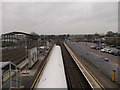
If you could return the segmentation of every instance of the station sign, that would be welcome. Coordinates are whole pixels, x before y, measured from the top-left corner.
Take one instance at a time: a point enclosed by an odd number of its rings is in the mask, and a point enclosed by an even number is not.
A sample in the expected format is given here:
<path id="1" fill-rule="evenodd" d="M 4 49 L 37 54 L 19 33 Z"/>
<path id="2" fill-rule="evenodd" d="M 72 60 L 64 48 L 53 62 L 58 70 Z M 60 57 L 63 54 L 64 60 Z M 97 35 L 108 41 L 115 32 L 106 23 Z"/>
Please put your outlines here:
<path id="1" fill-rule="evenodd" d="M 31 49 L 28 51 L 28 60 L 29 58 L 28 67 L 31 68 L 33 66 L 38 59 L 37 58 L 37 47 L 35 47 Z"/>

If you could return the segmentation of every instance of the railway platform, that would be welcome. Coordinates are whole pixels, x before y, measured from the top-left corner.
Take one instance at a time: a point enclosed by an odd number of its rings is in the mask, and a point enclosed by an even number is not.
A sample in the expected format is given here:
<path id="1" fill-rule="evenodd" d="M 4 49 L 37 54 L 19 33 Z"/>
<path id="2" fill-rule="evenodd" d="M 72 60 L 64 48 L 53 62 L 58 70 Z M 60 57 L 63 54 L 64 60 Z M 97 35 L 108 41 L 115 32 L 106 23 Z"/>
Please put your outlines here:
<path id="1" fill-rule="evenodd" d="M 43 53 L 39 54 L 38 59 L 38 60 L 32 68 L 30 69 L 27 68 L 28 60 L 28 58 L 23 61 L 19 64 L 17 65 L 21 70 L 19 77 L 20 75 L 20 81 L 19 82 L 21 83 L 21 87 L 19 88 L 24 89 L 30 89 L 33 84 L 36 77 L 39 72 L 39 71 L 43 65 L 43 64 L 46 59 L 47 55 L 48 55 L 50 50 L 47 50 L 46 53 L 46 55 L 41 54 Z M 4 78 L 4 80 L 6 80 L 3 86 L 3 88 L 8 89 L 9 89 L 10 81 L 9 72 L 8 75 L 7 74 Z M 16 75 L 15 74 L 11 72 L 11 77 L 14 79 L 11 81 L 15 80 Z M 14 82 L 12 82 L 12 85 L 14 86 Z M 12 87 L 12 88 L 16 88 L 14 87 Z"/>
<path id="2" fill-rule="evenodd" d="M 75 51 L 69 46 L 66 44 L 65 45 L 67 48 L 69 52 L 74 59 L 77 64 L 79 67 L 83 72 L 83 73 L 86 73 L 85 76 L 86 76 L 86 77 L 91 84 L 93 88 L 101 88 L 105 90 L 105 89 L 109 89 L 113 88 L 114 89 L 118 89 L 119 87 L 120 86 L 116 83 L 111 81 L 112 80 L 105 75 L 105 74 L 100 72 L 98 68 L 97 68 L 91 63 L 85 60 L 85 58 L 83 58 L 82 54 L 78 53 L 80 52 Z M 88 72 L 87 74 L 86 72 Z"/>

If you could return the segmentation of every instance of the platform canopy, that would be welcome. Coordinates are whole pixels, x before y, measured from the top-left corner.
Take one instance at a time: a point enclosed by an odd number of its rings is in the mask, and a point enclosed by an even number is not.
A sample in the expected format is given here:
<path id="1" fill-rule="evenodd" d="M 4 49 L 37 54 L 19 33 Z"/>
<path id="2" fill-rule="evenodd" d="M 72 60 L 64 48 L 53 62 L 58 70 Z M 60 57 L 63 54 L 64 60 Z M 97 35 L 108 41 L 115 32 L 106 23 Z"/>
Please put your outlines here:
<path id="1" fill-rule="evenodd" d="M 0 62 L 0 70 L 1 68 L 3 72 L 7 71 L 11 69 L 20 69 L 16 66 L 18 65 L 13 64 L 15 63 L 9 62 Z"/>
<path id="2" fill-rule="evenodd" d="M 10 62 L 0 62 L 0 69 L 1 69 L 10 64 Z"/>

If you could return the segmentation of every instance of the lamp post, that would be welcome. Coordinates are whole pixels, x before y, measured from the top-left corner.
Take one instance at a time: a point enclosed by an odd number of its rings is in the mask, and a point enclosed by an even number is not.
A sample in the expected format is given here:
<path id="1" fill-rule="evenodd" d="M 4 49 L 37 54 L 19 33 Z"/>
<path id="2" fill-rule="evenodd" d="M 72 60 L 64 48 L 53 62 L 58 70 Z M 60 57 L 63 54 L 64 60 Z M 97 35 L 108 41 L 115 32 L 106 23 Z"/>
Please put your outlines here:
<path id="1" fill-rule="evenodd" d="M 45 54 L 45 34 L 44 36 L 44 56 Z"/>
<path id="2" fill-rule="evenodd" d="M 2 90 L 2 69 L 0 69 L 0 90 Z"/>
<path id="3" fill-rule="evenodd" d="M 28 52 L 27 48 L 28 50 L 27 43 L 27 37 L 26 35 L 25 46 L 26 58 L 27 60 L 27 53 L 28 55 L 27 50 Z M 28 74 L 27 69 L 28 69 L 28 65 L 29 61 L 27 61 L 26 70 L 26 74 Z"/>
<path id="4" fill-rule="evenodd" d="M 9 64 L 9 70 L 10 68 L 9 72 L 10 82 L 10 88 L 12 88 L 12 82 L 11 71 L 12 71 L 11 66 L 11 61 Z"/>

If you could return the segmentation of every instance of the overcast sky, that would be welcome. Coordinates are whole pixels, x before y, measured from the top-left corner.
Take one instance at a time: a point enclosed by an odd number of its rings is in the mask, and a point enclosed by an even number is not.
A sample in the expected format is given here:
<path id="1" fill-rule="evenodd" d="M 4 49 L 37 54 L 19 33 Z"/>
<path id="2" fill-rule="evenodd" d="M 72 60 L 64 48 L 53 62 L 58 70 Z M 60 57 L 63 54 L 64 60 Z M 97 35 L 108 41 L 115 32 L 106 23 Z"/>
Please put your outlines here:
<path id="1" fill-rule="evenodd" d="M 110 30 L 114 32 L 117 32 L 118 30 L 118 3 L 116 2 L 75 2 L 77 3 L 69 2 L 46 2 L 42 3 L 42 2 L 4 2 L 2 5 L 2 32 L 4 33 L 12 31 L 20 31 L 29 32 L 35 32 L 39 34 L 76 34 L 95 33 L 105 33 Z"/>

